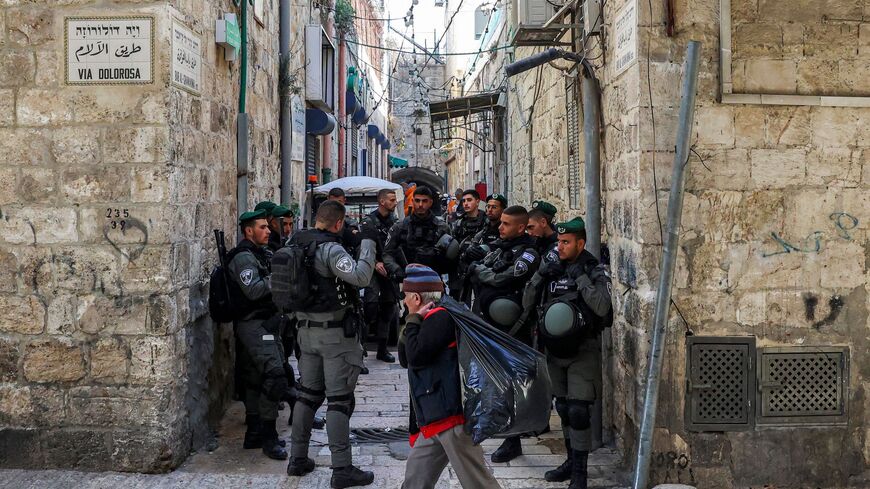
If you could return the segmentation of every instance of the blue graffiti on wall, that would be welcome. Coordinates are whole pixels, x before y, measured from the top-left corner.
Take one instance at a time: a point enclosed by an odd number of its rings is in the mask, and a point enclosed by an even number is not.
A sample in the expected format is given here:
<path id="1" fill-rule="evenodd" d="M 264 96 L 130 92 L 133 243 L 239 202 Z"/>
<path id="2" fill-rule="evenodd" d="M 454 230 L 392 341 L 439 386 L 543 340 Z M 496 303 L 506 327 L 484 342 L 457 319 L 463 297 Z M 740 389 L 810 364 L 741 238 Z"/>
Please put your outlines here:
<path id="1" fill-rule="evenodd" d="M 782 254 L 791 253 L 817 253 L 821 251 L 823 239 L 827 236 L 823 231 L 817 230 L 811 233 L 798 243 L 788 241 L 775 232 L 770 233 L 771 239 L 780 247 L 776 251 L 766 252 L 762 252 L 762 257 L 769 257 Z M 849 232 L 857 227 L 859 220 L 855 217 L 845 212 L 835 212 L 829 215 L 829 216 L 837 238 L 849 241 L 853 239 Z"/>

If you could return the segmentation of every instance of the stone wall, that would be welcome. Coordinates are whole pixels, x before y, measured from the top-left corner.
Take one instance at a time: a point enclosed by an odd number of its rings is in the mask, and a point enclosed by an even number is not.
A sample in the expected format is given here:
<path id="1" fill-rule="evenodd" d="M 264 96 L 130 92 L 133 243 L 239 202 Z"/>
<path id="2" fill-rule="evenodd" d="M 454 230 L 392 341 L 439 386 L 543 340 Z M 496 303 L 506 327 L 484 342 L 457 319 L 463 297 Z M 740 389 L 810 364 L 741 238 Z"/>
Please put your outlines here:
<path id="1" fill-rule="evenodd" d="M 235 123 L 238 89 L 238 64 L 224 63 L 222 49 L 214 44 L 214 21 L 221 11 L 209 1 L 173 2 L 70 2 L 49 8 L 26 2 L 7 2 L 0 9 L 0 102 L 5 109 L 0 124 L 0 212 L 0 253 L 4 278 L 0 291 L 0 466 L 161 471 L 175 467 L 194 449 L 211 439 L 210 430 L 227 400 L 232 336 L 227 327 L 217 327 L 205 316 L 207 275 L 216 260 L 211 229 L 224 228 L 233 244 L 235 232 Z M 64 78 L 64 18 L 68 16 L 145 14 L 155 17 L 154 84 L 137 86 L 67 87 Z M 249 112 L 251 116 L 251 202 L 277 196 L 277 11 L 267 7 L 263 28 L 251 20 Z M 198 97 L 169 86 L 170 32 L 173 18 L 203 37 L 203 95 Z"/>
<path id="2" fill-rule="evenodd" d="M 821 1 L 801 0 L 787 3 L 761 0 L 735 0 L 731 4 L 734 93 L 764 93 L 843 96 L 870 95 L 870 78 L 867 73 L 870 66 L 870 25 L 867 21 L 867 4 L 861 1 Z"/>
<path id="3" fill-rule="evenodd" d="M 757 487 L 768 484 L 784 487 L 864 487 L 870 458 L 870 434 L 866 425 L 868 296 L 867 236 L 870 135 L 866 130 L 870 108 L 733 105 L 719 104 L 719 1 L 675 1 L 675 38 L 665 36 L 663 3 L 638 1 L 638 61 L 616 76 L 613 66 L 613 20 L 627 1 L 607 2 L 604 11 L 606 56 L 594 61 L 602 88 L 603 232 L 610 249 L 614 283 L 615 324 L 605 339 L 605 432 L 612 431 L 629 467 L 633 464 L 639 428 L 662 243 L 659 219 L 664 225 L 674 154 L 683 61 L 688 40 L 704 42 L 692 144 L 697 154 L 689 162 L 673 298 L 682 315 L 672 306 L 652 467 L 652 482 L 685 482 L 708 488 Z M 848 346 L 850 354 L 846 422 L 837 426 L 756 428 L 737 432 L 691 432 L 686 427 L 686 331 L 699 336 L 754 336 L 758 346 Z M 784 93 L 786 81 L 791 93 L 815 95 L 863 95 L 861 79 L 867 78 L 863 37 L 866 21 L 858 2 L 828 2 L 841 16 L 823 18 L 816 1 L 783 6 L 762 0 L 733 2 L 735 92 Z M 566 166 L 564 77 L 557 69 L 549 66 L 512 77 L 509 86 L 509 193 L 518 204 L 542 197 L 559 206 L 561 218 L 578 211 L 569 210 Z M 776 83 L 739 87 L 737 71 L 748 69 L 757 59 L 765 73 L 781 73 L 769 67 L 795 65 L 793 78 L 776 75 Z M 531 48 L 516 48 L 516 60 L 533 54 Z"/>
<path id="4" fill-rule="evenodd" d="M 685 428 L 685 346 L 682 319 L 672 317 L 663 389 L 655 451 L 683 453 L 689 462 L 681 471 L 660 465 L 653 473 L 659 479 L 691 476 L 712 488 L 757 485 L 841 487 L 858 483 L 870 460 L 866 421 L 868 321 L 867 280 L 868 158 L 867 109 L 718 104 L 718 1 L 676 3 L 676 37 L 667 40 L 659 27 L 641 29 L 642 38 L 652 39 L 651 86 L 678 89 L 685 44 L 692 38 L 704 42 L 693 144 L 704 164 L 693 158 L 689 164 L 681 237 L 681 250 L 674 297 L 695 335 L 755 335 L 758 346 L 849 346 L 851 361 L 846 397 L 847 425 L 810 428 L 756 429 L 734 434 L 690 433 Z M 754 21 L 735 24 L 735 55 L 751 57 L 765 36 L 745 36 L 744 30 L 758 28 L 782 29 L 781 52 L 772 48 L 766 56 L 781 64 L 800 54 L 799 67 L 839 60 L 862 71 L 857 38 L 849 33 L 863 29 L 859 2 L 828 2 L 827 15 L 838 20 L 822 26 L 816 1 L 789 5 L 787 17 L 770 2 L 734 2 L 732 18 Z M 653 91 L 657 122 L 668 138 L 653 143 L 650 131 L 642 132 L 644 172 L 648 172 L 649 151 L 670 149 L 677 120 L 678 93 L 657 100 Z M 815 95 L 862 93 L 859 87 L 813 69 L 819 78 L 798 75 L 796 93 Z M 666 171 L 660 177 L 661 202 L 666 202 L 672 153 L 660 157 Z M 781 90 L 775 83 L 760 83 L 751 91 Z M 776 446 L 781 456 L 760 456 L 767 448 Z M 654 262 L 644 266 L 654 275 Z M 641 125 L 649 117 L 642 112 Z"/>

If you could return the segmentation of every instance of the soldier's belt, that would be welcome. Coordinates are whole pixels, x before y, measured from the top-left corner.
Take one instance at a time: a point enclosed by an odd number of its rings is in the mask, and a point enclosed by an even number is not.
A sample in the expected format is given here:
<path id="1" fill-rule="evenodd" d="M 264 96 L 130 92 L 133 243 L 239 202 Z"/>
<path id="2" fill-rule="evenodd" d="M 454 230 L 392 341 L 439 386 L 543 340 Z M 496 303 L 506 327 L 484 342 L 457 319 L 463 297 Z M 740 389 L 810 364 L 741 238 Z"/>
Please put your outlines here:
<path id="1" fill-rule="evenodd" d="M 325 321 L 301 320 L 300 319 L 299 324 L 300 327 L 307 327 L 332 328 L 336 328 L 343 327 L 344 321 L 345 320 Z"/>

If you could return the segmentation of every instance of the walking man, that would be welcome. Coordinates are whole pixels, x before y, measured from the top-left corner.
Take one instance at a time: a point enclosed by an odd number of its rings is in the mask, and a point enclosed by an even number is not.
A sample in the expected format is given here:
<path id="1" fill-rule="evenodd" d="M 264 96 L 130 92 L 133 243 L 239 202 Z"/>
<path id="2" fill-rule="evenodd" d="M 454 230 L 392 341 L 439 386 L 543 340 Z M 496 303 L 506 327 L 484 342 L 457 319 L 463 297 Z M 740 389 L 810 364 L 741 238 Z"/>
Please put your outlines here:
<path id="1" fill-rule="evenodd" d="M 486 464 L 482 448 L 473 444 L 471 437 L 464 430 L 464 419 L 456 340 L 456 326 L 450 314 L 443 308 L 433 305 L 440 300 L 444 291 L 444 286 L 438 274 L 430 268 L 419 264 L 410 264 L 406 270 L 406 277 L 403 283 L 404 301 L 409 313 L 404 331 L 403 356 L 407 361 L 409 385 L 412 399 L 411 450 L 406 464 L 405 479 L 401 489 L 433 489 L 445 467 L 450 464 L 464 489 L 494 489 L 500 487 Z"/>

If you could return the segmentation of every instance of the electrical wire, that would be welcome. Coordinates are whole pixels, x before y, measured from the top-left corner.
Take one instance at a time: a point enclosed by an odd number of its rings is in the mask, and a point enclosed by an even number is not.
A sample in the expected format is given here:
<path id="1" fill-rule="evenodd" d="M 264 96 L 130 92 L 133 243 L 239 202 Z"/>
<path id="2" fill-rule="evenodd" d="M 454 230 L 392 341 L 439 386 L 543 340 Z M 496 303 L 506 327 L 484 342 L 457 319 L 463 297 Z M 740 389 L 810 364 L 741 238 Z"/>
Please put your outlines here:
<path id="1" fill-rule="evenodd" d="M 385 47 L 367 44 L 356 41 L 348 40 L 346 42 L 365 47 L 387 51 L 396 52 L 404 54 L 421 56 L 424 53 L 420 53 Z M 510 45 L 502 45 L 500 46 L 495 46 L 482 51 L 480 52 L 492 52 L 502 50 L 512 49 L 514 47 Z M 473 52 L 440 53 L 440 56 L 467 56 L 477 54 L 478 50 Z"/>

